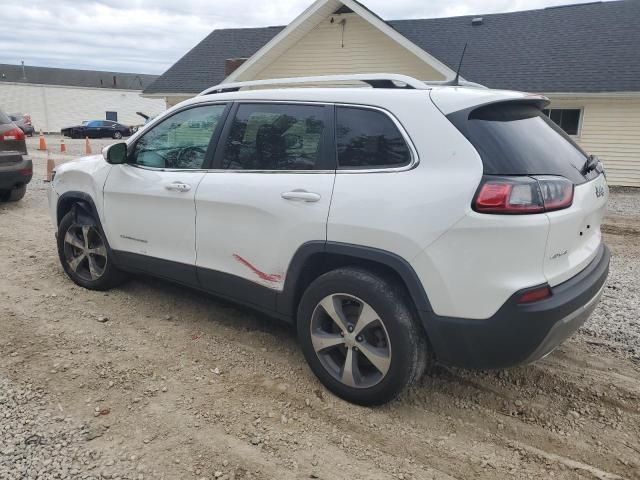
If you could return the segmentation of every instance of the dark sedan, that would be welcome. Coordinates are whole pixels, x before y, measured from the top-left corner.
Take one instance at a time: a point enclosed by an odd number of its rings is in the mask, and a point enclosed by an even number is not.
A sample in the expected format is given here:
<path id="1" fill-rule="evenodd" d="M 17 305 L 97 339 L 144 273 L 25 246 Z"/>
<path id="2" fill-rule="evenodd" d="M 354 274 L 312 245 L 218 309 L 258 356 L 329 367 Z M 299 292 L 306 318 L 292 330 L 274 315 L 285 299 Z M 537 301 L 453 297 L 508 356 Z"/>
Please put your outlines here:
<path id="1" fill-rule="evenodd" d="M 119 139 L 130 136 L 132 133 L 130 128 L 116 122 L 105 120 L 95 120 L 84 122 L 80 125 L 65 128 L 61 130 L 61 134 L 64 136 L 77 139 L 86 137 L 93 138 L 108 138 Z"/>

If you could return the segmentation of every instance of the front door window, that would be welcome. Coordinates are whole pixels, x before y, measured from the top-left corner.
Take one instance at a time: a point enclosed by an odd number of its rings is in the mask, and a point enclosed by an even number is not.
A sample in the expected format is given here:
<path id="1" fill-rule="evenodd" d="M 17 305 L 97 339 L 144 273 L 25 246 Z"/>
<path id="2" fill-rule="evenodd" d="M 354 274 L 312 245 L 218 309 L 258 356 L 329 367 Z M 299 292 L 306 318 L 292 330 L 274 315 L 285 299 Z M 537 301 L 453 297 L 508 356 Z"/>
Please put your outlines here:
<path id="1" fill-rule="evenodd" d="M 167 169 L 203 169 L 212 136 L 222 118 L 226 105 L 218 104 L 197 107 L 179 112 L 163 121 L 144 134 L 136 143 L 129 159 L 129 163 L 142 166 Z"/>

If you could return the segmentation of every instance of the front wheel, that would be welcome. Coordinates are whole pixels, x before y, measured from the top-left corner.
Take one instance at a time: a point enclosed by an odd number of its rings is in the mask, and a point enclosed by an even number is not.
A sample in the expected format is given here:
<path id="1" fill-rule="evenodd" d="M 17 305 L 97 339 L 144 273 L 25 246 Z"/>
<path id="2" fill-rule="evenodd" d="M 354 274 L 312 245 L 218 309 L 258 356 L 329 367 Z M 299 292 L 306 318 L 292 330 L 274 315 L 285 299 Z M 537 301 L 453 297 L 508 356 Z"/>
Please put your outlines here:
<path id="1" fill-rule="evenodd" d="M 362 405 L 379 405 L 392 400 L 406 387 L 422 375 L 427 364 L 427 343 L 423 330 L 414 316 L 403 291 L 393 282 L 359 267 L 338 269 L 323 275 L 313 282 L 304 294 L 298 310 L 298 336 L 306 359 L 314 373 L 327 388 L 345 400 Z"/>
<path id="2" fill-rule="evenodd" d="M 103 232 L 97 222 L 89 218 L 82 219 L 71 210 L 60 222 L 58 233 L 58 252 L 61 263 L 68 276 L 78 285 L 91 290 L 107 290 L 121 283 L 125 278 L 124 274 L 114 266 L 109 247 Z"/>
<path id="3" fill-rule="evenodd" d="M 122 139 L 123 136 L 121 132 L 120 131 L 117 131 L 113 132 L 113 138 L 116 139 Z"/>

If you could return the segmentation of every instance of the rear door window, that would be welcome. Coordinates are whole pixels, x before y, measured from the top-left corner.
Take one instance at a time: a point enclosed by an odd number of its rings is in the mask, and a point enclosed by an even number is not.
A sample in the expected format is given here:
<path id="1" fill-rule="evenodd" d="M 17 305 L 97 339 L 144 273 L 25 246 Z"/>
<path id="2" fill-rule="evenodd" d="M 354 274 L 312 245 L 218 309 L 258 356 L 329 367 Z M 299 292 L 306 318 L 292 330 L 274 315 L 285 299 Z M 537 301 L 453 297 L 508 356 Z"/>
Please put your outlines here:
<path id="1" fill-rule="evenodd" d="M 302 170 L 316 170 L 326 168 L 326 162 L 323 156 L 323 145 L 327 127 L 327 107 L 323 105 L 279 104 L 239 104 L 226 138 L 221 168 L 233 170 L 273 171 Z"/>
<path id="2" fill-rule="evenodd" d="M 559 127 L 534 104 L 520 102 L 505 102 L 457 112 L 447 116 L 474 146 L 482 158 L 485 175 L 558 175 L 564 177 L 579 185 L 599 174 L 594 171 L 585 176 L 581 172 L 587 160 L 587 154 Z"/>
<path id="3" fill-rule="evenodd" d="M 396 125 L 388 115 L 378 110 L 355 107 L 336 107 L 336 128 L 338 159 L 339 169 L 361 169 L 394 168 L 408 165 L 411 161 L 411 153 L 403 136 Z"/>

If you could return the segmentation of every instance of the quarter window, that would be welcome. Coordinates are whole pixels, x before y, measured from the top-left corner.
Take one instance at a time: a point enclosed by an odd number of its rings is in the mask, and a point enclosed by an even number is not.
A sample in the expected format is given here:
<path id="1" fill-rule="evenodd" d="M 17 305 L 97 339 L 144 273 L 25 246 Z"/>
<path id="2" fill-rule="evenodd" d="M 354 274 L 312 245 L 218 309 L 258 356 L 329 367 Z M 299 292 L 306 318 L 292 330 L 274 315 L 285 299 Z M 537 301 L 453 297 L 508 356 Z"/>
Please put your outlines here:
<path id="1" fill-rule="evenodd" d="M 377 110 L 349 107 L 336 107 L 336 122 L 338 157 L 339 169 L 377 168 L 386 168 L 404 166 L 409 164 L 411 159 L 411 153 L 402 135 L 395 124 L 389 116 Z"/>
<path id="2" fill-rule="evenodd" d="M 579 130 L 582 111 L 581 109 L 546 109 L 542 111 L 546 115 L 557 125 L 568 134 L 575 136 L 579 134 Z"/>
<path id="3" fill-rule="evenodd" d="M 240 170 L 312 170 L 319 167 L 322 141 L 325 130 L 325 107 L 309 105 L 240 104 L 227 136 L 222 163 L 222 168 Z"/>
<path id="4" fill-rule="evenodd" d="M 226 105 L 217 104 L 197 107 L 182 111 L 166 119 L 144 134 L 136 143 L 129 161 L 133 164 L 157 168 L 180 169 L 203 169 L 211 138 L 223 115 Z"/>

